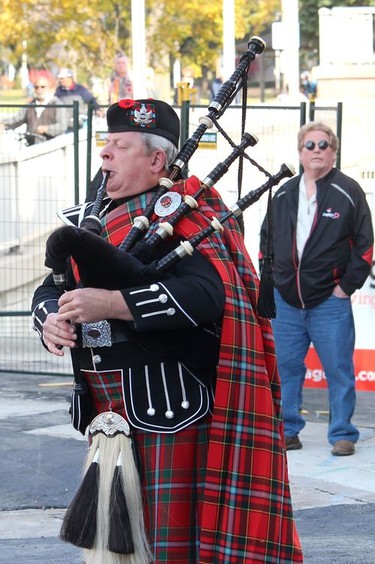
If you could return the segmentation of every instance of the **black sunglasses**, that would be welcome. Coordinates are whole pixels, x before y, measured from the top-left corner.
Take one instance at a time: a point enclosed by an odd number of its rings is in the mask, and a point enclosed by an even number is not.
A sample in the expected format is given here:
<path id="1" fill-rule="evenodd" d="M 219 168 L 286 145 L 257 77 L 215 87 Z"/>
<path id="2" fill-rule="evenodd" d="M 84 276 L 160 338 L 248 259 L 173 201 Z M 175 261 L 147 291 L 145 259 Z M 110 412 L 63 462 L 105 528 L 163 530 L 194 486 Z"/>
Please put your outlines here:
<path id="1" fill-rule="evenodd" d="M 319 149 L 324 150 L 326 150 L 329 146 L 333 147 L 332 146 L 328 141 L 324 140 L 322 140 L 317 143 L 313 142 L 314 141 L 308 140 L 304 145 L 305 148 L 310 151 L 314 150 L 317 145 Z"/>

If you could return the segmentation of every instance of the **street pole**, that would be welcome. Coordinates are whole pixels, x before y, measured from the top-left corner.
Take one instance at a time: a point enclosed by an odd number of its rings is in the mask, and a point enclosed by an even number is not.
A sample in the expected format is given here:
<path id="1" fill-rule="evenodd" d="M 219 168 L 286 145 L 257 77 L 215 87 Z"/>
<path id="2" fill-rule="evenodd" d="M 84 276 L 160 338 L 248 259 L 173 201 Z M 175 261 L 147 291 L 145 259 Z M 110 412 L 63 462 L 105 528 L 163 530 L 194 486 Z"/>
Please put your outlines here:
<path id="1" fill-rule="evenodd" d="M 223 0 L 223 80 L 226 81 L 231 76 L 235 69 L 235 11 L 234 0 Z"/>
<path id="2" fill-rule="evenodd" d="M 146 53 L 145 30 L 145 4 L 144 0 L 131 0 L 131 18 L 132 40 L 132 69 L 133 89 L 134 99 L 147 97 L 146 86 Z"/>
<path id="3" fill-rule="evenodd" d="M 299 33 L 298 0 L 282 0 L 282 20 L 285 32 L 287 33 L 287 38 L 282 55 L 282 67 L 284 72 L 285 80 L 289 97 L 298 98 L 300 90 L 299 54 L 299 48 L 300 44 Z"/>
<path id="4" fill-rule="evenodd" d="M 22 89 L 26 89 L 29 83 L 29 75 L 27 65 L 27 41 L 23 39 L 22 44 L 22 48 L 23 48 L 21 68 L 20 72 L 21 80 L 21 85 Z"/>

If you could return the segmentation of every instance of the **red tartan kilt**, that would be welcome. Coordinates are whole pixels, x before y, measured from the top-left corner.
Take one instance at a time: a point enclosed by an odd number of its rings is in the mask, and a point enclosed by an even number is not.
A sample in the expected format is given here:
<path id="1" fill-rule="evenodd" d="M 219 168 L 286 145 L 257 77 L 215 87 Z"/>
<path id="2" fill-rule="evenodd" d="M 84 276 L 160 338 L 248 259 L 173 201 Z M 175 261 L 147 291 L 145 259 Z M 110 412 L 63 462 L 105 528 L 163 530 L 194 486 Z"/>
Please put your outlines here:
<path id="1" fill-rule="evenodd" d="M 196 564 L 199 560 L 199 539 L 202 507 L 203 487 L 205 480 L 208 435 L 210 424 L 207 417 L 203 423 L 199 422 L 175 434 L 157 434 L 137 431 L 135 436 L 143 464 L 142 477 L 146 526 L 149 532 L 151 545 L 154 551 L 155 562 L 162 563 Z"/>

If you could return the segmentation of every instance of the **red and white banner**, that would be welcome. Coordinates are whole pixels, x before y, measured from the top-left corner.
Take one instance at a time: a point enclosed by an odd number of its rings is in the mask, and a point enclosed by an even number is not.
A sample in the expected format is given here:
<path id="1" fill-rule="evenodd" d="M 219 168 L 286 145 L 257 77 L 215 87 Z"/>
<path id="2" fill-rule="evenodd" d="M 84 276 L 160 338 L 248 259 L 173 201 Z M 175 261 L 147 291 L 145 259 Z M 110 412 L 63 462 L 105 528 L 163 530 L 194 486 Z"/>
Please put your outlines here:
<path id="1" fill-rule="evenodd" d="M 361 289 L 356 291 L 352 297 L 353 312 L 355 321 L 356 339 L 356 343 L 354 355 L 354 365 L 356 381 L 356 389 L 359 391 L 375 391 L 375 260 L 372 265 L 372 270 L 365 284 Z M 311 388 L 327 388 L 325 375 L 315 350 L 311 347 L 306 358 L 306 363 L 307 369 L 305 382 L 305 386 Z"/>

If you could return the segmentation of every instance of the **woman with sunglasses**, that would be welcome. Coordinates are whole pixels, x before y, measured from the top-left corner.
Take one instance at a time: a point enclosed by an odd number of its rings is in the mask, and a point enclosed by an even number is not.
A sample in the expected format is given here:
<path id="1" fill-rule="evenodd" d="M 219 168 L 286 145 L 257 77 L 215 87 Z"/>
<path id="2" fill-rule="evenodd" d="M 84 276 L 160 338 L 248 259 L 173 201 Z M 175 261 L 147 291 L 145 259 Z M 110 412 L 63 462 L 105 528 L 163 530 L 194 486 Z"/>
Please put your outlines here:
<path id="1" fill-rule="evenodd" d="M 306 371 L 305 358 L 311 342 L 317 352 L 327 379 L 330 416 L 328 428 L 328 441 L 333 447 L 331 453 L 337 456 L 353 455 L 359 436 L 358 430 L 351 422 L 355 407 L 355 379 L 353 361 L 355 338 L 354 323 L 350 296 L 363 285 L 370 271 L 373 253 L 373 231 L 370 211 L 364 192 L 358 183 L 334 167 L 339 140 L 331 129 L 321 122 L 310 122 L 302 127 L 298 134 L 298 150 L 303 173 L 287 181 L 275 194 L 272 204 L 276 318 L 272 322 L 281 381 L 286 450 L 297 450 L 303 447 L 298 435 L 305 425 L 301 412 L 303 387 Z M 261 258 L 266 254 L 267 221 L 265 219 L 261 232 Z"/>

